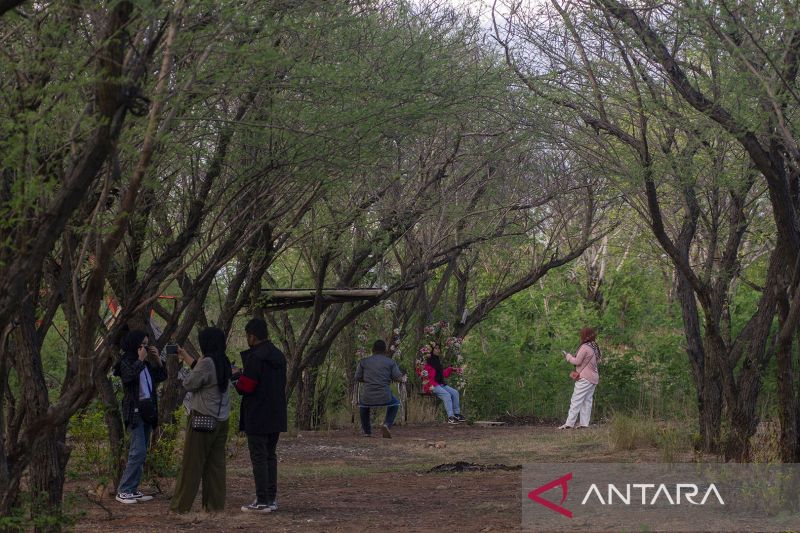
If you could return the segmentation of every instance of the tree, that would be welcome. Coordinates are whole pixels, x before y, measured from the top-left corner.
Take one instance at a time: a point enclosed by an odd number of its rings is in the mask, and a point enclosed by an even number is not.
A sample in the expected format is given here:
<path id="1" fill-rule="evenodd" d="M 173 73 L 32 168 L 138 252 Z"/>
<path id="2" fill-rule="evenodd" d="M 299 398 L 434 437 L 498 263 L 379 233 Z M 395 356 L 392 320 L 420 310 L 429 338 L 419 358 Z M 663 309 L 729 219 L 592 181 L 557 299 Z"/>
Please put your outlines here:
<path id="1" fill-rule="evenodd" d="M 733 430 L 724 447 L 727 457 L 741 459 L 748 457 L 748 441 L 758 422 L 754 408 L 763 371 L 772 354 L 768 341 L 771 325 L 782 291 L 791 287 L 779 280 L 794 256 L 783 257 L 784 246 L 775 247 L 765 285 L 785 288 L 764 291 L 757 309 L 737 334 L 731 332 L 728 304 L 742 265 L 739 251 L 750 221 L 763 211 L 751 167 L 743 163 L 728 139 L 736 139 L 751 163 L 766 179 L 777 228 L 794 216 L 786 205 L 790 183 L 774 179 L 774 172 L 753 158 L 760 153 L 755 137 L 725 109 L 726 94 L 735 94 L 741 118 L 756 100 L 764 104 L 764 96 L 741 94 L 742 78 L 736 71 L 725 69 L 724 42 L 688 38 L 703 33 L 698 27 L 717 26 L 709 7 L 659 8 L 645 19 L 658 26 L 656 31 L 632 9 L 616 2 L 553 3 L 553 7 L 519 21 L 515 12 L 502 33 L 498 24 L 495 33 L 506 51 L 507 61 L 533 92 L 572 114 L 575 131 L 585 131 L 599 148 L 583 149 L 593 159 L 599 152 L 607 163 L 620 160 L 621 148 L 629 151 L 614 169 L 623 174 L 632 162 L 645 189 L 641 208 L 658 241 L 675 266 L 688 343 L 687 352 L 694 367 L 704 449 L 715 450 L 719 426 L 718 414 L 723 397 Z M 509 44 L 518 36 L 549 59 L 542 69 L 525 71 L 517 58 L 530 49 Z M 674 184 L 675 197 L 668 203 L 681 207 L 686 216 L 681 226 L 670 228 L 664 212 L 664 188 Z M 704 264 L 696 266 L 692 261 L 698 228 L 708 230 L 699 252 Z M 779 231 L 783 244 L 792 249 L 793 229 Z M 664 45 L 658 31 L 673 35 L 671 49 Z M 556 37 L 568 44 L 563 53 L 554 47 Z M 709 203 L 698 200 L 701 187 L 707 188 Z M 683 65 L 690 66 L 697 82 L 689 81 Z M 532 25 L 533 21 L 547 21 L 541 32 Z M 787 422 L 796 418 L 788 412 L 783 417 Z M 695 297 L 704 316 L 701 324 Z M 667 86 L 659 82 L 662 77 L 670 82 Z M 715 96 L 706 98 L 703 89 Z"/>

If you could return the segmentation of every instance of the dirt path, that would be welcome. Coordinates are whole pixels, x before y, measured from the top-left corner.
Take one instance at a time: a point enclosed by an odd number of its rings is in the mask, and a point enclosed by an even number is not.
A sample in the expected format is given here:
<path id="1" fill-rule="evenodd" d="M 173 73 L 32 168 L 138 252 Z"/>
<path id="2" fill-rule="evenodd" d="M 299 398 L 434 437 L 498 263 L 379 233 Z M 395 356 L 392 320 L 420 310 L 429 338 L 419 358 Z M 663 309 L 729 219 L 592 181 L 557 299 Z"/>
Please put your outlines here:
<path id="1" fill-rule="evenodd" d="M 246 446 L 241 440 L 231 441 L 232 456 L 228 463 L 228 490 L 226 511 L 212 517 L 199 511 L 180 517 L 169 514 L 168 508 L 174 480 L 165 480 L 162 485 L 164 494 L 147 503 L 123 506 L 109 498 L 103 502 L 111 515 L 81 495 L 90 479 L 71 484 L 79 506 L 86 514 L 75 527 L 77 531 L 114 531 L 151 532 L 191 530 L 218 531 L 366 531 L 518 531 L 520 527 L 520 471 L 492 471 L 453 473 L 427 473 L 432 466 L 459 461 L 486 464 L 519 465 L 532 462 L 632 460 L 622 454 L 608 455 L 604 428 L 563 434 L 548 427 L 506 427 L 486 428 L 471 426 L 437 426 L 396 427 L 393 439 L 359 437 L 351 430 L 305 433 L 295 437 L 284 436 L 279 444 L 279 511 L 273 514 L 257 515 L 242 513 L 238 507 L 252 500 L 254 490 Z M 643 459 L 642 450 L 637 450 L 637 459 Z M 194 510 L 200 510 L 199 495 Z"/>

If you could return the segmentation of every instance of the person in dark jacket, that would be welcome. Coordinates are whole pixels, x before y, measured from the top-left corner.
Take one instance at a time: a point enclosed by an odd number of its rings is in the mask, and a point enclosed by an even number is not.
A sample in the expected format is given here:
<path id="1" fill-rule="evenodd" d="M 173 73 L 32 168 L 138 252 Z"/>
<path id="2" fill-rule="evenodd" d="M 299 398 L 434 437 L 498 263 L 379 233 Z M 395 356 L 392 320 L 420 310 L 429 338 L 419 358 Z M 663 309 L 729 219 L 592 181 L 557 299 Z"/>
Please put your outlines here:
<path id="1" fill-rule="evenodd" d="M 239 427 L 247 436 L 256 490 L 256 499 L 251 503 L 241 507 L 241 511 L 267 513 L 277 511 L 277 460 L 276 449 L 280 432 L 287 432 L 286 373 L 286 360 L 284 354 L 267 339 L 267 326 L 264 320 L 254 318 L 249 321 L 245 328 L 249 349 L 241 353 L 243 370 L 234 374 L 236 389 L 242 396 Z"/>
<path id="2" fill-rule="evenodd" d="M 122 353 L 114 373 L 121 378 L 124 390 L 123 403 L 123 419 L 125 426 L 131 433 L 129 454 L 126 467 L 119 482 L 116 500 L 124 504 L 133 504 L 150 500 L 152 496 L 142 494 L 138 489 L 146 456 L 151 431 L 158 423 L 157 415 L 158 411 L 156 385 L 165 380 L 167 376 L 156 348 L 149 345 L 149 339 L 145 331 L 133 330 L 128 333 L 122 343 Z"/>
<path id="3" fill-rule="evenodd" d="M 377 340 L 373 345 L 372 355 L 359 361 L 355 375 L 355 383 L 364 382 L 362 393 L 359 397 L 359 409 L 363 435 L 367 437 L 371 436 L 371 426 L 370 422 L 371 408 L 383 407 L 387 408 L 384 422 L 381 427 L 383 438 L 391 438 L 391 428 L 400 406 L 400 402 L 392 393 L 390 387 L 391 381 L 401 381 L 404 377 L 395 361 L 386 356 L 386 343 L 382 340 Z"/>

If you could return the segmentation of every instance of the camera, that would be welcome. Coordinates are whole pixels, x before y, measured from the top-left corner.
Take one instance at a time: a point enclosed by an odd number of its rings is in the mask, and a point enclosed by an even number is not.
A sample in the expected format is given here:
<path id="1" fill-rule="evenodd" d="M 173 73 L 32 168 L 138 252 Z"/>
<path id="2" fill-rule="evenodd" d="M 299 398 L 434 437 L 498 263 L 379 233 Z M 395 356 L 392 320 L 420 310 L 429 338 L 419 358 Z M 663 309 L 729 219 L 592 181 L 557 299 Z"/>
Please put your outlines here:
<path id="1" fill-rule="evenodd" d="M 177 354 L 178 346 L 177 344 L 166 344 L 165 347 L 165 353 L 168 355 L 173 355 Z"/>

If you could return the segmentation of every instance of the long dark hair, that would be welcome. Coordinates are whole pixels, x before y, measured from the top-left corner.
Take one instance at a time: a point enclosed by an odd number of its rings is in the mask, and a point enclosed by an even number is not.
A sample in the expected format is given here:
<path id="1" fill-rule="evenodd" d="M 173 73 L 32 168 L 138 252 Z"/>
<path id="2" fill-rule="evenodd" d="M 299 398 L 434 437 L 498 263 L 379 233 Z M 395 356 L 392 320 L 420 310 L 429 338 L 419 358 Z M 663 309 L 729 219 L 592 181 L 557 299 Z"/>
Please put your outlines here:
<path id="1" fill-rule="evenodd" d="M 435 376 L 434 378 L 437 384 L 442 385 L 447 385 L 444 378 L 443 371 L 440 356 L 434 353 L 434 349 L 438 348 L 441 353 L 441 348 L 436 341 L 430 341 L 431 351 L 427 361 L 430 366 L 435 370 Z"/>
<path id="2" fill-rule="evenodd" d="M 204 356 L 210 358 L 213 362 L 215 367 L 217 382 L 220 392 L 224 392 L 227 390 L 231 376 L 231 364 L 225 353 L 226 349 L 226 340 L 224 332 L 220 329 L 215 327 L 210 327 L 201 330 L 198 336 L 199 345 Z"/>

